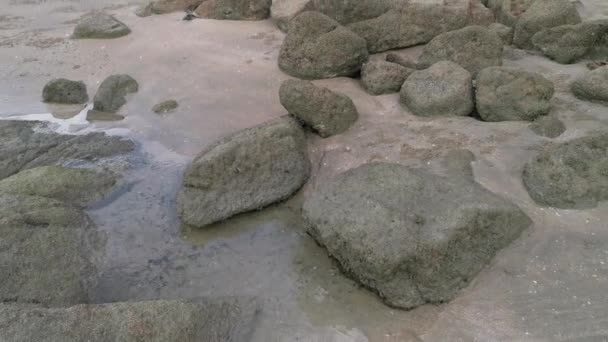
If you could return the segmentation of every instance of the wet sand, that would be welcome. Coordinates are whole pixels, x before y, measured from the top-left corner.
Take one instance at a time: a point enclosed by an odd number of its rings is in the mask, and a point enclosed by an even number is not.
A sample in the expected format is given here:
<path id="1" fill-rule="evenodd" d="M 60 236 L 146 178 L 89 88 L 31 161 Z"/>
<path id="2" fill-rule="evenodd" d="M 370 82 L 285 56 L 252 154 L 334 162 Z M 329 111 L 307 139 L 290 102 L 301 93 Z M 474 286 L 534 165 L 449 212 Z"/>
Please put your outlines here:
<path id="1" fill-rule="evenodd" d="M 262 298 L 266 306 L 254 341 L 608 341 L 608 209 L 608 202 L 589 210 L 562 210 L 540 207 L 531 200 L 521 182 L 522 167 L 539 147 L 552 141 L 535 135 L 524 122 L 483 123 L 472 118 L 419 118 L 400 106 L 397 94 L 373 97 L 365 93 L 356 80 L 341 78 L 314 82 L 350 95 L 362 117 L 347 133 L 327 139 L 309 136 L 315 175 L 296 198 L 259 212 L 243 215 L 201 231 L 181 226 L 175 212 L 175 196 L 186 164 L 208 143 L 236 131 L 285 114 L 278 100 L 278 86 L 287 76 L 278 70 L 276 60 L 283 35 L 271 22 L 181 21 L 182 13 L 140 18 L 133 14 L 134 5 L 118 0 L 94 1 L 0 1 L 0 118 L 49 119 L 53 116 L 31 115 L 53 112 L 56 117 L 67 118 L 82 108 L 49 107 L 39 101 L 42 87 L 51 78 L 62 77 L 85 80 L 92 98 L 100 82 L 111 73 L 128 73 L 140 82 L 140 89 L 119 112 L 125 121 L 87 123 L 80 115 L 66 121 L 53 119 L 64 133 L 100 130 L 130 137 L 138 143 L 138 152 L 133 156 L 121 189 L 89 210 L 90 216 L 109 237 L 95 302 L 212 296 L 248 295 Z M 483 186 L 514 201 L 533 219 L 534 225 L 496 258 L 453 302 L 438 306 L 428 305 L 407 312 L 386 307 L 376 296 L 345 277 L 308 235 L 298 213 L 302 197 L 321 181 L 368 161 L 390 161 L 416 166 L 425 166 L 452 148 L 468 148 L 476 154 L 475 177 Z M 587 70 L 583 64 L 564 66 L 522 51 L 507 49 L 504 64 L 542 73 L 557 85 L 552 112 L 565 122 L 568 131 L 554 141 L 566 141 L 597 129 L 608 129 L 608 107 L 578 101 L 568 91 L 568 83 Z M 80 41 L 67 39 L 78 16 L 95 7 L 106 7 L 134 31 L 121 39 Z M 602 0 L 583 1 L 585 16 L 608 17 L 608 8 Z M 175 112 L 160 116 L 151 111 L 153 104 L 173 98 L 181 104 Z M 420 48 L 403 51 L 416 56 Z"/>

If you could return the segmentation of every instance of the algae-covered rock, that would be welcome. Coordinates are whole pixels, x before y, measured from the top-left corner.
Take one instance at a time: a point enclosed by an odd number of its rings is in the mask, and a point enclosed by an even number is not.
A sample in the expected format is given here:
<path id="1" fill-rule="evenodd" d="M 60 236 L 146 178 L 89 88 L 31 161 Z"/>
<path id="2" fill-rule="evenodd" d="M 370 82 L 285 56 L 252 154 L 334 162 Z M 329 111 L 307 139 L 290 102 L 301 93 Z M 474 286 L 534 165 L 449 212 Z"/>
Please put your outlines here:
<path id="1" fill-rule="evenodd" d="M 573 3 L 567 0 L 534 0 L 525 13 L 520 17 L 515 26 L 514 36 L 513 41 L 514 45 L 524 49 L 534 49 L 532 38 L 534 34 L 544 29 L 550 28 L 562 25 L 577 24 L 582 21 Z"/>
<path id="2" fill-rule="evenodd" d="M 488 29 L 493 32 L 497 34 L 502 40 L 505 45 L 511 45 L 513 40 L 513 28 L 499 23 L 492 23 L 492 24 L 488 26 Z"/>
<path id="3" fill-rule="evenodd" d="M 435 64 L 427 69 L 413 72 L 407 79 L 402 86 L 400 94 L 401 102 L 407 106 L 414 114 L 421 116 L 465 116 L 470 114 L 474 110 L 472 79 L 471 74 L 457 64 L 448 61 L 444 61 Z"/>
<path id="4" fill-rule="evenodd" d="M 65 308 L 46 308 L 34 305 L 0 304 L 0 340 L 15 342 L 106 342 L 110 341 L 133 342 L 249 342 L 255 330 L 261 306 L 256 300 L 244 298 L 216 298 L 213 299 L 165 300 L 88 305 L 78 305 Z"/>
<path id="5" fill-rule="evenodd" d="M 116 75 L 112 75 L 106 78 L 101 84 L 94 98 L 94 110 L 103 112 L 114 113 L 123 105 L 127 102 L 125 98 L 126 94 L 137 92 L 139 87 L 137 81 L 130 76 L 125 74 L 118 74 Z"/>
<path id="6" fill-rule="evenodd" d="M 448 177 L 439 176 L 424 170 L 411 169 L 401 165 L 384 163 L 367 164 L 339 175 L 330 182 L 319 185 L 304 202 L 303 214 L 309 225 L 309 233 L 338 261 L 345 273 L 380 295 L 385 302 L 392 306 L 408 309 L 428 303 L 440 303 L 453 299 L 500 250 L 510 244 L 532 221 L 515 205 L 483 188 L 472 179 L 470 170 L 461 170 L 459 161 L 456 167 L 448 169 Z"/>
<path id="7" fill-rule="evenodd" d="M 451 61 L 461 66 L 466 69 L 474 75 L 486 67 L 502 65 L 503 47 L 503 41 L 496 33 L 484 27 L 478 26 L 469 26 L 464 28 L 441 34 L 436 37 L 425 46 L 422 54 L 419 59 L 419 64 L 423 67 L 427 67 L 441 61 Z"/>
<path id="8" fill-rule="evenodd" d="M 300 80 L 287 80 L 281 85 L 279 94 L 281 103 L 287 110 L 292 115 L 316 132 L 322 137 L 327 137 L 342 133 L 352 126 L 358 118 L 358 112 L 351 99 L 347 96 L 341 93 L 334 92 L 326 88 L 315 86 L 312 82 Z"/>
<path id="9" fill-rule="evenodd" d="M 585 75 L 573 82 L 571 86 L 571 89 L 575 96 L 583 100 L 599 102 L 608 103 L 608 66 L 603 66 L 601 67 L 589 72 Z"/>
<path id="10" fill-rule="evenodd" d="M 373 95 L 378 95 L 390 93 L 399 92 L 404 82 L 415 70 L 398 64 L 385 61 L 371 61 L 365 64 L 364 63 L 361 73 L 361 79 L 363 86 L 367 92 Z"/>
<path id="11" fill-rule="evenodd" d="M 575 139 L 564 143 L 544 147 L 535 158 L 526 164 L 523 174 L 523 181 L 530 195 L 537 203 L 558 208 L 571 209 L 582 209 L 596 207 L 598 202 L 608 200 L 608 133 L 596 133 L 591 135 Z"/>
<path id="12" fill-rule="evenodd" d="M 365 40 L 346 28 L 341 26 L 334 20 L 318 12 L 303 12 L 291 21 L 290 28 L 281 48 L 279 56 L 279 67 L 285 72 L 295 77 L 307 79 L 317 79 L 344 76 L 351 76 L 359 71 L 362 65 L 369 58 Z"/>
<path id="13" fill-rule="evenodd" d="M 60 78 L 58 79 L 54 79 L 50 81 L 44 86 L 42 96 L 44 102 L 67 104 L 80 104 L 88 102 L 88 96 L 86 86 L 83 81 L 73 81 L 66 79 Z"/>
<path id="14" fill-rule="evenodd" d="M 108 14 L 101 12 L 94 12 L 84 16 L 76 26 L 72 35 L 72 38 L 77 39 L 106 39 L 122 37 L 130 33 L 131 31 L 125 24 Z"/>
<path id="15" fill-rule="evenodd" d="M 212 145 L 197 156 L 185 172 L 183 187 L 178 197 L 178 212 L 183 221 L 189 225 L 201 227 L 226 219 L 237 214 L 262 208 L 276 202 L 286 199 L 299 189 L 307 181 L 310 171 L 310 167 L 304 133 L 300 126 L 294 119 L 285 117 L 239 132 Z"/>
<path id="16" fill-rule="evenodd" d="M 543 30 L 536 33 L 532 38 L 532 44 L 548 57 L 562 64 L 567 64 L 575 62 L 589 54 L 604 39 L 608 38 L 608 20 L 594 20 L 575 25 L 563 25 Z"/>
<path id="17" fill-rule="evenodd" d="M 161 102 L 153 106 L 152 111 L 158 114 L 162 114 L 171 112 L 178 108 L 179 104 L 176 100 L 168 100 Z"/>
<path id="18" fill-rule="evenodd" d="M 558 137 L 566 131 L 566 127 L 564 123 L 555 116 L 544 116 L 539 118 L 529 125 L 529 128 L 538 135 L 550 138 L 554 138 Z"/>
<path id="19" fill-rule="evenodd" d="M 270 15 L 270 8 L 273 0 L 205 0 L 196 8 L 195 13 L 203 18 L 227 20 L 262 20 L 267 19 Z"/>
<path id="20" fill-rule="evenodd" d="M 98 200 L 108 193 L 112 187 L 116 184 L 117 178 L 115 174 L 108 170 L 88 168 L 71 169 L 60 166 L 42 166 L 22 171 L 10 177 L 0 180 L 0 194 L 18 194 L 51 198 L 76 205 L 80 205 L 84 206 L 94 201 Z"/>
<path id="21" fill-rule="evenodd" d="M 549 114 L 550 108 L 550 101 L 554 93 L 553 83 L 537 73 L 532 73 L 509 67 L 492 67 L 482 70 L 479 74 L 476 82 L 476 94 L 477 110 L 481 118 L 485 121 L 504 121 L 521 120 L 532 121 L 543 115 Z"/>

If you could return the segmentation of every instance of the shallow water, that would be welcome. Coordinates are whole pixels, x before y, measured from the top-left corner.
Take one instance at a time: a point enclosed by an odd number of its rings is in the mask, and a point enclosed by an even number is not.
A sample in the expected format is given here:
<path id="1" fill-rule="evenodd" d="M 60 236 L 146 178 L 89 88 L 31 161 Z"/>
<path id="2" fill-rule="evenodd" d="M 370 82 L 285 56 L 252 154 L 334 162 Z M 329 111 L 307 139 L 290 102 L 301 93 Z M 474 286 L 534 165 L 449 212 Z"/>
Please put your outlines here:
<path id="1" fill-rule="evenodd" d="M 101 279 L 92 301 L 99 302 L 208 296 L 245 295 L 260 297 L 266 306 L 255 341 L 556 341 L 563 340 L 600 341 L 608 339 L 608 202 L 590 210 L 560 210 L 539 207 L 528 196 L 519 177 L 524 164 L 546 140 L 533 134 L 524 122 L 485 123 L 469 118 L 426 119 L 413 116 L 399 105 L 397 95 L 367 96 L 356 81 L 343 78 L 315 82 L 351 95 L 362 116 L 348 133 L 327 139 L 310 136 L 310 150 L 314 165 L 314 177 L 296 198 L 259 212 L 245 214 L 204 230 L 182 227 L 176 215 L 175 200 L 185 166 L 203 147 L 220 137 L 285 114 L 276 96 L 281 81 L 287 78 L 275 65 L 283 34 L 269 22 L 224 22 L 208 20 L 181 21 L 181 13 L 139 19 L 124 1 L 0 1 L 9 18 L 0 20 L 0 117 L 53 121 L 61 132 L 79 134 L 96 130 L 129 137 L 139 144 L 119 190 L 88 210 L 98 227 L 108 235 L 104 265 L 100 265 Z M 451 303 L 438 306 L 429 305 L 407 312 L 388 308 L 374 295 L 342 275 L 335 264 L 307 234 L 298 210 L 303 196 L 323 180 L 368 161 L 391 161 L 416 166 L 431 166 L 436 158 L 455 147 L 471 149 L 478 157 L 474 165 L 476 179 L 487 188 L 516 202 L 534 221 L 534 226 L 504 251 Z M 125 121 L 88 123 L 83 116 L 87 109 L 49 107 L 39 101 L 45 81 L 58 76 L 84 80 L 92 97 L 99 83 L 110 73 L 129 73 L 140 82 L 140 89 L 119 112 L 126 117 Z M 586 70 L 583 65 L 563 66 L 518 50 L 507 50 L 505 64 L 542 73 L 557 84 L 553 111 L 569 128 L 557 141 L 568 140 L 594 130 L 608 128 L 607 107 L 580 102 L 569 94 L 568 83 Z M 132 35 L 111 41 L 73 41 L 66 38 L 83 11 L 109 5 L 110 11 L 132 28 Z M 150 111 L 154 104 L 173 97 L 181 103 L 176 112 L 160 116 Z M 583 1 L 585 16 L 608 16 L 608 8 L 603 1 Z M 406 51 L 416 56 L 419 47 Z"/>

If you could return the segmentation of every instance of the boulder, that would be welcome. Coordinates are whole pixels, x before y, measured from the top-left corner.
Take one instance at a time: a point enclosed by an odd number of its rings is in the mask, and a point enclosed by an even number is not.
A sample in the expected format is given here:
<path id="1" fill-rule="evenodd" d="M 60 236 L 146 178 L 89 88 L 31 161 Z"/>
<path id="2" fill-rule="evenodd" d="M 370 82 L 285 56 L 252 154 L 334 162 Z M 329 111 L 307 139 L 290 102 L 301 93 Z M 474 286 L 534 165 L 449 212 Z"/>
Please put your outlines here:
<path id="1" fill-rule="evenodd" d="M 514 27 L 517 22 L 522 15 L 527 11 L 530 6 L 535 0 L 499 0 L 494 3 L 494 11 L 496 14 L 496 20 L 500 23 L 510 27 Z"/>
<path id="2" fill-rule="evenodd" d="M 488 26 L 488 30 L 489 30 L 497 34 L 502 40 L 505 46 L 506 45 L 511 45 L 513 40 L 513 28 L 499 23 L 493 23 Z"/>
<path id="3" fill-rule="evenodd" d="M 402 86 L 400 94 L 401 102 L 407 106 L 414 114 L 421 116 L 465 116 L 470 114 L 474 108 L 472 82 L 472 77 L 469 72 L 453 62 L 443 61 L 435 64 L 427 69 L 413 72 L 407 79 Z"/>
<path id="4" fill-rule="evenodd" d="M 22 171 L 10 177 L 0 180 L 0 194 L 18 194 L 51 198 L 77 205 L 85 206 L 88 204 L 100 199 L 105 195 L 113 188 L 117 181 L 117 176 L 111 171 L 98 168 L 83 168 L 73 169 L 60 166 L 42 166 Z"/>
<path id="5" fill-rule="evenodd" d="M 87 102 L 89 98 L 88 97 L 86 86 L 83 81 L 73 81 L 66 79 L 60 78 L 58 79 L 54 79 L 48 82 L 43 88 L 42 97 L 44 102 L 67 104 L 82 104 Z"/>
<path id="6" fill-rule="evenodd" d="M 141 17 L 145 17 L 154 14 L 164 14 L 178 11 L 195 10 L 204 0 L 153 0 L 148 3 L 137 9 L 136 14 Z"/>
<path id="7" fill-rule="evenodd" d="M 573 63 L 584 57 L 604 39 L 608 36 L 608 20 L 594 20 L 575 25 L 564 25 L 542 30 L 534 34 L 532 41 L 535 47 L 548 57 L 560 63 L 565 64 Z"/>
<path id="8" fill-rule="evenodd" d="M 415 70 L 398 64 L 385 61 L 372 61 L 363 65 L 361 76 L 362 83 L 367 92 L 373 95 L 380 95 L 390 93 L 399 92 L 404 82 Z"/>
<path id="9" fill-rule="evenodd" d="M 288 80 L 283 82 L 280 88 L 280 102 L 286 108 L 288 112 L 314 131 L 324 138 L 344 132 L 354 124 L 358 118 L 358 112 L 351 99 L 347 96 L 341 93 L 334 92 L 326 88 L 315 86 L 312 82 L 300 80 Z"/>
<path id="10" fill-rule="evenodd" d="M 524 14 L 520 17 L 515 26 L 513 44 L 523 49 L 534 49 L 532 38 L 534 34 L 544 29 L 550 28 L 562 25 L 577 24 L 581 22 L 580 16 L 576 9 L 574 4 L 567 0 L 535 0 Z"/>
<path id="11" fill-rule="evenodd" d="M 539 118 L 529 125 L 529 128 L 538 135 L 550 138 L 557 138 L 566 131 L 566 127 L 564 123 L 556 117 L 548 115 L 550 116 L 544 116 Z"/>
<path id="12" fill-rule="evenodd" d="M 178 212 L 183 222 L 192 226 L 201 227 L 223 220 L 240 213 L 256 210 L 287 198 L 297 191 L 309 179 L 310 165 L 304 132 L 298 123 L 293 119 L 285 117 L 237 133 L 212 145 L 197 156 L 185 172 L 183 187 L 178 196 Z"/>
<path id="13" fill-rule="evenodd" d="M 421 67 L 427 67 L 441 61 L 445 60 L 454 62 L 466 69 L 474 75 L 486 67 L 502 65 L 503 47 L 503 41 L 496 33 L 480 26 L 469 26 L 464 28 L 441 34 L 436 37 L 432 40 L 424 47 L 423 52 L 419 59 L 419 63 Z"/>
<path id="14" fill-rule="evenodd" d="M 511 243 L 531 224 L 530 219 L 517 207 L 510 202 L 488 191 L 474 181 L 470 175 L 473 171 L 459 169 L 463 164 L 461 158 L 455 158 L 457 166 L 447 170 L 447 176 L 439 176 L 425 170 L 413 169 L 397 164 L 381 163 L 367 164 L 341 174 L 332 181 L 317 187 L 304 202 L 303 215 L 309 225 L 309 232 L 339 263 L 346 274 L 378 294 L 390 306 L 409 309 L 428 303 L 442 303 L 452 299 L 490 262 L 497 252 Z"/>
<path id="15" fill-rule="evenodd" d="M 542 205 L 566 209 L 583 209 L 596 207 L 599 201 L 608 201 L 608 133 L 596 133 L 591 135 L 579 138 L 563 143 L 544 147 L 537 156 L 525 165 L 523 173 L 523 181 L 532 199 Z"/>
<path id="16" fill-rule="evenodd" d="M 131 31 L 125 24 L 108 14 L 101 12 L 94 12 L 84 16 L 76 26 L 72 35 L 72 38 L 77 39 L 106 39 L 122 37 L 130 33 Z"/>
<path id="17" fill-rule="evenodd" d="M 354 23 L 347 27 L 366 40 L 369 51 L 373 53 L 412 46 L 427 43 L 439 34 L 458 29 L 473 24 L 485 25 L 493 22 L 493 16 L 489 10 L 480 4 L 478 0 L 457 0 L 444 3 L 429 3 L 422 1 L 407 2 L 388 11 L 379 17 Z"/>
<path id="18" fill-rule="evenodd" d="M 280 30 L 284 31 L 288 31 L 289 24 L 291 20 L 301 13 L 308 10 L 312 10 L 312 0 L 273 0 L 271 8 L 271 16 L 272 20 L 277 26 Z"/>
<path id="19" fill-rule="evenodd" d="M 553 83 L 537 73 L 532 73 L 509 67 L 489 67 L 480 72 L 476 81 L 476 92 L 477 110 L 481 118 L 485 121 L 515 121 L 520 120 L 533 121 L 539 117 L 548 114 L 550 110 L 550 101 L 554 93 Z"/>
<path id="20" fill-rule="evenodd" d="M 263 20 L 269 18 L 272 0 L 205 0 L 196 8 L 195 13 L 202 18 L 230 20 Z"/>
<path id="21" fill-rule="evenodd" d="M 48 124 L 31 121 L 10 121 L 0 121 L 0 179 L 6 178 L 20 171 L 40 166 L 53 165 L 61 165 L 65 163 L 74 161 L 85 162 L 90 162 L 105 158 L 126 154 L 134 150 L 135 146 L 131 141 L 118 137 L 111 137 L 101 133 L 92 133 L 84 135 L 62 135 L 54 133 L 48 131 Z"/>
<path id="22" fill-rule="evenodd" d="M 137 92 L 139 87 L 137 81 L 128 75 L 124 74 L 119 74 L 117 75 L 112 75 L 106 78 L 101 84 L 94 98 L 94 110 L 103 112 L 114 113 L 123 105 L 127 102 L 125 98 L 126 94 Z"/>
<path id="23" fill-rule="evenodd" d="M 104 238 L 96 230 L 84 212 L 59 200 L 36 196 L 6 194 L 0 191 L 0 275 L 0 302 L 39 303 L 49 306 L 63 306 L 89 302 L 90 290 L 95 287 L 97 272 L 95 266 L 103 252 Z"/>
<path id="24" fill-rule="evenodd" d="M 398 53 L 392 52 L 390 52 L 386 54 L 386 61 L 388 62 L 395 63 L 407 68 L 412 69 L 424 69 L 419 66 L 417 61 L 412 59 L 412 58 L 401 55 Z"/>
<path id="25" fill-rule="evenodd" d="M 52 342 L 105 342 L 110 341 L 133 342 L 239 342 L 250 341 L 259 318 L 261 307 L 255 300 L 236 298 L 218 298 L 216 299 L 164 300 L 141 302 L 130 302 L 90 305 L 77 305 L 65 308 L 46 308 L 34 305 L 0 304 L 0 340 L 16 342 L 45 341 Z"/>
<path id="26" fill-rule="evenodd" d="M 176 100 L 168 100 L 157 104 L 153 106 L 152 111 L 158 114 L 162 114 L 171 112 L 178 108 L 179 104 Z"/>
<path id="27" fill-rule="evenodd" d="M 608 103 L 608 66 L 603 66 L 601 67 L 589 72 L 582 77 L 574 81 L 571 86 L 571 90 L 576 97 L 583 100 L 606 103 Z"/>
<path id="28" fill-rule="evenodd" d="M 282 44 L 279 56 L 279 67 L 285 72 L 292 76 L 305 79 L 317 79 L 344 76 L 351 76 L 359 71 L 362 65 L 369 58 L 365 40 L 355 34 L 332 19 L 318 12 L 303 12 L 291 21 L 289 31 Z"/>

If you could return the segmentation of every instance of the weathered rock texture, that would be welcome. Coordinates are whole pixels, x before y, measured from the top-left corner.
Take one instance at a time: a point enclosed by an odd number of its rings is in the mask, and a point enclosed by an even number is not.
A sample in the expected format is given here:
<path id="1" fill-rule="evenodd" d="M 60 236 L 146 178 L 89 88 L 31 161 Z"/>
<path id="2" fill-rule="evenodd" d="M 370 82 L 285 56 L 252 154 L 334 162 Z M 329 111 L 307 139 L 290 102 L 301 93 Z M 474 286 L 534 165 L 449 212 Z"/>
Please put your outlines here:
<path id="1" fill-rule="evenodd" d="M 567 0 L 534 0 L 525 13 L 520 17 L 515 26 L 514 37 L 513 44 L 521 48 L 528 49 L 534 49 L 532 42 L 533 35 L 541 30 L 567 24 L 577 24 L 582 21 L 573 3 Z"/>
<path id="2" fill-rule="evenodd" d="M 203 18 L 234 20 L 262 20 L 267 19 L 270 15 L 270 8 L 273 0 L 204 0 L 195 10 L 196 14 Z"/>
<path id="3" fill-rule="evenodd" d="M 101 84 L 94 98 L 94 110 L 103 112 L 114 113 L 123 105 L 127 102 L 125 98 L 126 94 L 137 92 L 139 87 L 135 79 L 125 74 L 120 74 L 116 75 L 112 75 L 106 78 Z"/>
<path id="4" fill-rule="evenodd" d="M 323 87 L 317 87 L 312 82 L 299 80 L 287 80 L 281 85 L 279 94 L 281 103 L 287 110 L 292 115 L 316 132 L 322 137 L 327 137 L 342 133 L 352 126 L 358 118 L 358 111 L 350 98 L 344 94 L 335 92 Z"/>
<path id="5" fill-rule="evenodd" d="M 603 66 L 587 73 L 587 74 L 573 82 L 571 86 L 571 89 L 575 96 L 584 100 L 608 103 L 608 66 Z"/>
<path id="6" fill-rule="evenodd" d="M 543 30 L 536 33 L 532 38 L 532 44 L 548 57 L 560 63 L 565 64 L 573 63 L 586 56 L 593 51 L 596 46 L 600 45 L 600 42 L 608 37 L 608 20 L 594 20 L 575 25 L 563 25 Z"/>
<path id="7" fill-rule="evenodd" d="M 514 27 L 518 20 L 527 10 L 530 6 L 535 0 L 498 0 L 493 2 L 492 7 L 496 14 L 496 18 L 499 23 L 512 27 Z"/>
<path id="8" fill-rule="evenodd" d="M 248 342 L 252 337 L 261 308 L 254 300 L 221 298 L 219 299 L 181 300 L 162 300 L 145 302 L 119 303 L 96 305 L 78 305 L 66 308 L 45 308 L 34 305 L 0 304 L 0 341 L 29 342 L 33 341 L 48 342 L 106 342 L 110 341 L 133 342 L 204 342 Z"/>
<path id="9" fill-rule="evenodd" d="M 406 2 L 388 11 L 379 17 L 354 23 L 347 26 L 354 32 L 365 39 L 370 52 L 379 52 L 422 44 L 430 41 L 439 34 L 462 28 L 468 25 L 487 25 L 493 21 L 493 14 L 477 0 L 457 0 L 444 3 L 429 3 L 422 1 L 416 1 Z"/>
<path id="10" fill-rule="evenodd" d="M 502 65 L 503 47 L 502 39 L 495 33 L 484 27 L 478 26 L 469 26 L 461 29 L 441 34 L 436 37 L 425 46 L 422 54 L 419 59 L 419 63 L 421 67 L 427 67 L 440 61 L 451 61 L 456 63 L 466 69 L 474 75 L 486 67 Z"/>
<path id="11" fill-rule="evenodd" d="M 243 131 L 220 141 L 205 150 L 195 158 L 186 171 L 184 179 L 184 186 L 178 197 L 178 213 L 185 223 L 193 226 L 202 227 L 228 218 L 234 215 L 264 207 L 287 198 L 299 189 L 307 181 L 310 171 L 310 167 L 304 133 L 300 126 L 294 119 L 286 117 Z"/>
<path id="12" fill-rule="evenodd" d="M 86 86 L 83 81 L 73 81 L 66 79 L 61 78 L 57 79 L 54 79 L 48 82 L 43 88 L 42 97 L 44 102 L 67 104 L 82 104 L 88 102 L 88 96 Z"/>
<path id="13" fill-rule="evenodd" d="M 75 28 L 71 38 L 78 39 L 105 39 L 122 37 L 130 33 L 131 31 L 125 24 L 108 14 L 101 12 L 94 12 L 84 16 Z"/>
<path id="14" fill-rule="evenodd" d="M 153 106 L 152 111 L 158 114 L 162 114 L 171 112 L 178 108 L 179 104 L 176 100 L 168 100 L 159 103 Z"/>
<path id="15" fill-rule="evenodd" d="M 399 92 L 404 82 L 415 70 L 398 64 L 385 61 L 371 61 L 363 65 L 361 75 L 361 79 L 363 86 L 367 92 L 373 95 L 378 95 L 390 93 Z"/>
<path id="16" fill-rule="evenodd" d="M 564 123 L 556 117 L 551 115 L 538 118 L 537 120 L 530 124 L 529 128 L 538 135 L 550 138 L 555 138 L 561 135 L 566 131 L 566 127 Z"/>
<path id="17" fill-rule="evenodd" d="M 526 164 L 523 174 L 523 181 L 531 197 L 539 204 L 560 208 L 571 209 L 578 209 L 591 208 L 597 206 L 598 202 L 608 200 L 608 133 L 597 133 L 563 143 L 546 147 L 532 160 Z"/>
<path id="18" fill-rule="evenodd" d="M 194 10 L 201 4 L 203 0 L 154 0 L 139 8 L 136 12 L 137 15 L 141 17 L 149 16 L 153 14 L 164 14 L 177 11 Z"/>
<path id="19" fill-rule="evenodd" d="M 386 61 L 389 62 L 398 64 L 407 68 L 414 69 L 424 69 L 419 66 L 417 60 L 412 59 L 412 58 L 401 55 L 398 53 L 392 52 L 390 52 L 386 54 Z"/>
<path id="20" fill-rule="evenodd" d="M 324 15 L 317 12 L 304 12 L 292 20 L 289 31 L 283 43 L 279 56 L 279 67 L 285 72 L 295 77 L 307 79 L 313 79 L 328 78 L 340 76 L 350 76 L 358 72 L 368 58 L 368 53 L 365 40 L 346 28 L 341 26 L 335 21 Z"/>
<path id="21" fill-rule="evenodd" d="M 513 40 L 513 28 L 499 23 L 493 23 L 488 26 L 489 30 L 497 34 L 502 40 L 505 45 L 511 45 Z"/>
<path id="22" fill-rule="evenodd" d="M 409 309 L 427 303 L 439 303 L 451 300 L 464 287 L 468 284 L 483 267 L 489 263 L 496 253 L 517 238 L 523 230 L 531 224 L 529 218 L 515 205 L 483 188 L 470 177 L 472 171 L 459 169 L 463 164 L 461 158 L 455 158 L 446 178 L 423 170 L 411 169 L 401 165 L 384 163 L 368 164 L 341 174 L 331 182 L 318 187 L 304 202 L 303 214 L 309 224 L 309 232 L 337 260 L 348 275 L 379 294 L 385 302 L 392 306 Z"/>
<path id="23" fill-rule="evenodd" d="M 400 95 L 402 103 L 406 105 L 414 114 L 422 116 L 463 116 L 468 115 L 474 110 L 472 81 L 472 77 L 469 72 L 453 62 L 444 61 L 435 64 L 427 69 L 413 72 L 404 83 L 401 89 Z"/>
<path id="24" fill-rule="evenodd" d="M 476 83 L 476 94 L 477 110 L 481 118 L 485 121 L 504 121 L 521 120 L 532 121 L 543 115 L 549 114 L 550 108 L 550 101 L 554 93 L 553 83 L 540 75 L 509 67 L 492 67 L 483 70 L 479 73 Z"/>

